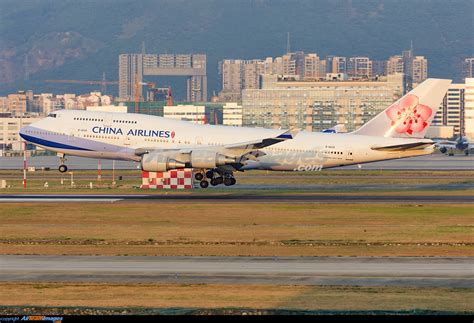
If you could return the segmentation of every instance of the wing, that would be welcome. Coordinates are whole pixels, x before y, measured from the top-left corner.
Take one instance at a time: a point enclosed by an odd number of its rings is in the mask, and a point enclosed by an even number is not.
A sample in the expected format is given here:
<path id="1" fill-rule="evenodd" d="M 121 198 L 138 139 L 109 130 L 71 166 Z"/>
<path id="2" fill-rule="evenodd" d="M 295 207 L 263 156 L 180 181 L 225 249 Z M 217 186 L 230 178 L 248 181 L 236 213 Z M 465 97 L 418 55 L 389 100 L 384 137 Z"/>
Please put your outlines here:
<path id="1" fill-rule="evenodd" d="M 135 154 L 147 160 L 153 159 L 158 160 L 163 158 L 167 160 L 172 160 L 187 167 L 206 168 L 213 168 L 215 164 L 221 166 L 229 166 L 238 169 L 244 165 L 249 160 L 256 160 L 265 154 L 261 149 L 284 141 L 293 139 L 299 132 L 295 129 L 290 129 L 274 137 L 264 138 L 252 141 L 218 146 L 200 146 L 181 148 L 170 149 L 150 148 L 140 148 L 135 150 Z M 204 159 L 209 162 L 209 166 L 204 166 L 206 162 L 200 162 Z"/>
<path id="2" fill-rule="evenodd" d="M 224 153 L 226 156 L 230 156 L 236 158 L 237 163 L 244 164 L 248 160 L 255 160 L 259 157 L 266 155 L 261 149 L 284 141 L 293 139 L 297 135 L 298 131 L 295 127 L 286 131 L 275 137 L 271 138 L 266 138 L 259 140 L 249 142 L 245 142 L 227 145 L 224 145 L 222 150 L 220 152 Z"/>
<path id="3" fill-rule="evenodd" d="M 259 149 L 267 147 L 287 140 L 292 139 L 297 135 L 298 131 L 297 129 L 290 129 L 273 138 L 266 138 L 259 140 L 247 142 L 238 143 L 234 144 L 224 145 L 224 148 L 229 149 Z"/>

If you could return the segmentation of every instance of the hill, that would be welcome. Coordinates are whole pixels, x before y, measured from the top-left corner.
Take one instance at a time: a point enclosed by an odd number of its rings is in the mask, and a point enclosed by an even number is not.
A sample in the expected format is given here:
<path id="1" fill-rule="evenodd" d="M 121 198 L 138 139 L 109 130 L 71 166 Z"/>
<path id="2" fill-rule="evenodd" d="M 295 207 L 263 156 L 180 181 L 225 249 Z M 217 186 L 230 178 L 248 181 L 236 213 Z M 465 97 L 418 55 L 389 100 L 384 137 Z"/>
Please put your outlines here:
<path id="1" fill-rule="evenodd" d="M 286 51 L 287 32 L 291 33 L 291 49 L 315 52 L 324 57 L 329 54 L 345 56 L 367 55 L 374 59 L 385 59 L 408 48 L 413 40 L 415 54 L 426 56 L 429 60 L 429 76 L 459 79 L 462 59 L 473 54 L 473 18 L 474 2 L 467 0 L 438 1 L 432 0 L 397 1 L 393 0 L 344 1 L 274 0 L 210 0 L 188 1 L 183 0 L 129 1 L 56 0 L 26 1 L 5 0 L 0 3 L 0 95 L 23 88 L 36 91 L 77 92 L 88 89 L 70 85 L 44 84 L 43 79 L 101 79 L 104 71 L 110 81 L 117 79 L 118 54 L 130 52 L 140 52 L 143 40 L 149 53 L 206 53 L 208 58 L 208 71 L 209 93 L 219 90 L 218 61 L 224 58 L 262 58 L 281 55 Z M 184 80 L 163 80 L 172 84 L 178 97 L 184 96 Z"/>

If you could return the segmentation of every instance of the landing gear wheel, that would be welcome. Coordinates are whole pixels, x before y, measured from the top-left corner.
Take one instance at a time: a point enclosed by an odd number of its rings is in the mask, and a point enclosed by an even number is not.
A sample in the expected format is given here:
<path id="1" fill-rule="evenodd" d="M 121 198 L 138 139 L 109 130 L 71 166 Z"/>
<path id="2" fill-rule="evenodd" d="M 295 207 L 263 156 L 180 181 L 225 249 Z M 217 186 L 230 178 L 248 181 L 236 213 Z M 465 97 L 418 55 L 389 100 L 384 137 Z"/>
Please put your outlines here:
<path id="1" fill-rule="evenodd" d="M 204 176 L 202 173 L 197 173 L 195 174 L 195 178 L 198 182 L 199 181 L 203 180 Z"/>
<path id="2" fill-rule="evenodd" d="M 212 170 L 208 170 L 206 173 L 206 177 L 210 179 L 212 179 L 214 176 L 214 171 Z"/>
<path id="3" fill-rule="evenodd" d="M 203 180 L 203 181 L 200 182 L 200 187 L 203 188 L 207 188 L 209 184 L 208 181 Z"/>
<path id="4" fill-rule="evenodd" d="M 60 165 L 58 169 L 59 171 L 59 172 L 63 173 L 67 172 L 68 169 L 66 165 Z"/>
<path id="5" fill-rule="evenodd" d="M 222 180 L 222 178 L 213 178 L 210 182 L 212 186 L 216 186 L 222 183 L 221 182 L 220 180 Z"/>
<path id="6" fill-rule="evenodd" d="M 231 177 L 229 178 L 225 178 L 224 181 L 224 185 L 227 186 L 231 186 L 236 184 L 236 182 L 235 178 Z"/>

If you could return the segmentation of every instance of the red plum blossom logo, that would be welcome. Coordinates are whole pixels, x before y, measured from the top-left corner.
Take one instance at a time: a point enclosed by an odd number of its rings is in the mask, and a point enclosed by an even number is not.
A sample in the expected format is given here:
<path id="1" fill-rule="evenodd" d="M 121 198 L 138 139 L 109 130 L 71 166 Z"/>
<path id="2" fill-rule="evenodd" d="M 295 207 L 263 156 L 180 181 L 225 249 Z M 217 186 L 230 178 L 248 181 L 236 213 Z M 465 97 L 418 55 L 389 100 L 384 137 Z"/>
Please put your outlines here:
<path id="1" fill-rule="evenodd" d="M 419 104 L 419 100 L 417 96 L 412 94 L 408 94 L 397 103 L 388 108 L 386 112 L 387 116 L 392 120 L 391 124 L 398 133 L 407 133 L 411 135 L 415 132 L 421 132 L 427 125 L 427 121 L 432 114 L 432 109 L 425 105 Z"/>

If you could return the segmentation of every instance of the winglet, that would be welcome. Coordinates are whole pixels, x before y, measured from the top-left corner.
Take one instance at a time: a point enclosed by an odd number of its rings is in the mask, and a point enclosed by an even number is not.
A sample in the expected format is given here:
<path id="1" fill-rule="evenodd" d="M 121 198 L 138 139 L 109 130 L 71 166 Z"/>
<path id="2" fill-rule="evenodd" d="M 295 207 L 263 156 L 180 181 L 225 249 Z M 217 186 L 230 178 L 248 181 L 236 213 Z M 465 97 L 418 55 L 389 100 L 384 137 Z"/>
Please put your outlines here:
<path id="1" fill-rule="evenodd" d="M 278 139 L 292 139 L 299 133 L 299 129 L 297 128 L 290 128 L 290 129 L 276 137 Z"/>

